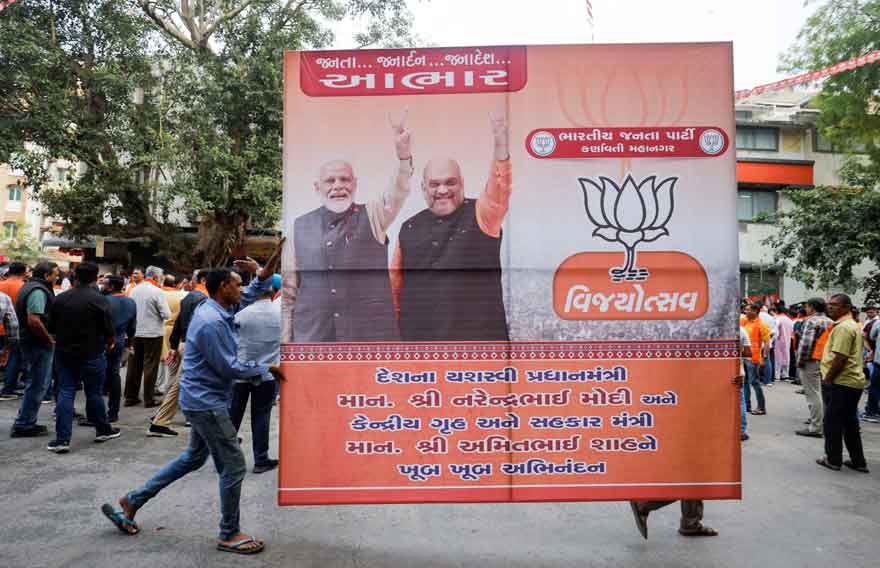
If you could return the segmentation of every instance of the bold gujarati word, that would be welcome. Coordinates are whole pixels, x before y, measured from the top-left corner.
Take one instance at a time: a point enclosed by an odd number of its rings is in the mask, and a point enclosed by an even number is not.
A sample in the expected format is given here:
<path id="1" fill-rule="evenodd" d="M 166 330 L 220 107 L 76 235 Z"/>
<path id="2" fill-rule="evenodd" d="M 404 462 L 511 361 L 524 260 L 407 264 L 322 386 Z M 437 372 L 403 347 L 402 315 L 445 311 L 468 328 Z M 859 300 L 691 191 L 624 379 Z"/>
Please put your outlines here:
<path id="1" fill-rule="evenodd" d="M 512 440 L 505 436 L 494 435 L 480 440 L 460 440 L 457 444 L 459 450 L 466 453 L 519 453 L 542 452 L 574 452 L 579 449 L 581 436 L 576 434 L 568 438 L 547 438 Z"/>
<path id="2" fill-rule="evenodd" d="M 523 462 L 504 463 L 500 465 L 502 473 L 509 475 L 572 475 L 595 474 L 606 474 L 606 462 L 600 461 L 594 464 L 590 464 L 586 462 L 576 461 L 570 458 L 566 459 L 563 463 L 557 463 L 546 460 L 542 458 L 533 458 Z"/>
<path id="3" fill-rule="evenodd" d="M 594 428 L 601 428 L 603 423 L 602 417 L 596 416 L 533 416 L 529 418 L 529 427 L 536 429 L 562 429 L 581 428 L 585 429 Z"/>
<path id="4" fill-rule="evenodd" d="M 440 391 L 436 389 L 429 389 L 421 393 L 416 393 L 408 397 L 408 403 L 412 406 L 418 408 L 438 408 L 442 406 L 442 395 Z"/>
<path id="5" fill-rule="evenodd" d="M 602 382 L 607 381 L 620 382 L 624 382 L 628 380 L 628 371 L 626 367 L 622 366 L 616 366 L 611 369 L 606 369 L 600 366 L 590 369 L 584 369 L 575 371 L 555 369 L 537 370 L 526 370 L 527 382 Z"/>
<path id="6" fill-rule="evenodd" d="M 595 438 L 590 440 L 589 447 L 595 451 L 604 452 L 626 452 L 630 453 L 643 452 L 652 452 L 657 451 L 658 446 L 658 442 L 657 438 L 649 434 L 639 437 L 613 438 Z"/>
<path id="7" fill-rule="evenodd" d="M 398 414 L 392 414 L 381 420 L 371 420 L 366 416 L 362 414 L 356 414 L 354 419 L 350 422 L 350 428 L 355 431 L 374 430 L 392 432 L 406 430 L 421 430 L 421 419 L 417 418 L 406 418 Z"/>
<path id="8" fill-rule="evenodd" d="M 460 407 L 513 407 L 536 406 L 566 406 L 569 402 L 571 395 L 571 389 L 567 389 L 557 392 L 514 393 L 499 395 L 491 395 L 483 389 L 475 388 L 468 394 L 453 397 L 449 400 L 453 406 Z"/>
<path id="9" fill-rule="evenodd" d="M 374 395 L 374 396 L 363 394 L 341 394 L 337 396 L 337 406 L 345 408 L 391 408 L 395 406 L 394 404 L 386 394 Z"/>
<path id="10" fill-rule="evenodd" d="M 610 392 L 604 388 L 598 387 L 594 387 L 590 392 L 580 392 L 580 400 L 581 404 L 591 406 L 628 406 L 632 404 L 632 391 L 628 388 L 622 387 Z"/>
<path id="11" fill-rule="evenodd" d="M 699 293 L 695 291 L 689 292 L 660 292 L 646 297 L 643 287 L 637 283 L 632 283 L 634 292 L 619 292 L 611 293 L 591 292 L 588 286 L 581 284 L 574 285 L 569 288 L 564 309 L 566 314 L 576 310 L 587 314 L 593 306 L 603 313 L 610 311 L 626 313 L 655 312 L 673 312 L 680 309 L 693 312 L 698 305 Z"/>
<path id="12" fill-rule="evenodd" d="M 494 383 L 498 382 L 511 383 L 516 383 L 518 379 L 517 370 L 511 367 L 507 367 L 498 371 L 475 371 L 471 370 L 455 371 L 447 371 L 445 374 L 445 380 L 450 383 Z"/>
<path id="13" fill-rule="evenodd" d="M 476 463 L 474 464 L 448 464 L 448 468 L 451 474 L 458 476 L 461 479 L 467 481 L 477 481 L 483 476 L 491 475 L 493 470 L 492 464 L 486 463 Z"/>
<path id="14" fill-rule="evenodd" d="M 432 477 L 439 477 L 441 474 L 441 468 L 440 464 L 398 464 L 397 467 L 400 474 L 406 476 L 411 481 L 426 481 Z"/>
<path id="15" fill-rule="evenodd" d="M 400 384 L 423 383 L 436 383 L 436 373 L 432 371 L 417 373 L 409 371 L 392 371 L 383 367 L 378 367 L 376 371 L 375 379 L 377 383 L 382 384 L 395 383 Z"/>
<path id="16" fill-rule="evenodd" d="M 383 454 L 399 454 L 403 451 L 396 447 L 393 441 L 378 442 L 361 440 L 351 440 L 346 442 L 345 448 L 347 453 L 359 455 Z"/>

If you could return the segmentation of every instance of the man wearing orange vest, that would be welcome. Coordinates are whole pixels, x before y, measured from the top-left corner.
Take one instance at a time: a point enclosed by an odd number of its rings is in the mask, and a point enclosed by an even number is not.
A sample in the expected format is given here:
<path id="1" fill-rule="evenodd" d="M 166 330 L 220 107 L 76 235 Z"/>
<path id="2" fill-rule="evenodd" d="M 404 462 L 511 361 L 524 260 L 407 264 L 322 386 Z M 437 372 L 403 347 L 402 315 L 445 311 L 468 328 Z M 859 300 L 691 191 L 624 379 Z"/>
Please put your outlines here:
<path id="1" fill-rule="evenodd" d="M 747 410 L 750 414 L 759 415 L 766 414 L 765 400 L 761 380 L 761 369 L 769 350 L 771 333 L 769 328 L 761 319 L 759 315 L 761 304 L 757 303 L 746 306 L 745 311 L 746 320 L 743 325 L 749 337 L 751 344 L 751 358 L 744 360 L 746 379 L 744 383 L 744 391 Z M 750 387 L 755 391 L 757 406 L 756 410 L 751 410 L 751 394 Z"/>
<path id="2" fill-rule="evenodd" d="M 823 438 L 823 417 L 824 409 L 821 391 L 820 363 L 825 345 L 833 325 L 832 320 L 825 315 L 826 303 L 822 298 L 810 298 L 805 304 L 807 317 L 802 326 L 797 355 L 797 364 L 801 381 L 808 404 L 810 413 L 810 420 L 806 428 L 795 431 L 797 435 L 819 438 Z"/>

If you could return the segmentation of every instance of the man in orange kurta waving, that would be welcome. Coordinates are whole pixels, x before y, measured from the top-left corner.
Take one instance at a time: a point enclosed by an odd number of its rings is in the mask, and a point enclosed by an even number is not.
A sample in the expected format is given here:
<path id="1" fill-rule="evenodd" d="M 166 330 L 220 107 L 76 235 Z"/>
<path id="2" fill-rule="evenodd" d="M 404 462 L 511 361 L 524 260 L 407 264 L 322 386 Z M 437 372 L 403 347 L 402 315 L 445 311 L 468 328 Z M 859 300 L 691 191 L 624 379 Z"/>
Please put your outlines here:
<path id="1" fill-rule="evenodd" d="M 493 137 L 493 159 L 485 188 L 477 199 L 465 198 L 464 181 L 459 164 L 451 158 L 437 158 L 429 161 L 423 172 L 422 191 L 428 208 L 404 221 L 392 264 L 392 291 L 399 318 L 401 338 L 406 341 L 507 341 L 509 337 L 503 299 L 500 253 L 503 221 L 507 212 L 511 191 L 511 176 L 507 124 L 505 118 L 491 118 Z"/>

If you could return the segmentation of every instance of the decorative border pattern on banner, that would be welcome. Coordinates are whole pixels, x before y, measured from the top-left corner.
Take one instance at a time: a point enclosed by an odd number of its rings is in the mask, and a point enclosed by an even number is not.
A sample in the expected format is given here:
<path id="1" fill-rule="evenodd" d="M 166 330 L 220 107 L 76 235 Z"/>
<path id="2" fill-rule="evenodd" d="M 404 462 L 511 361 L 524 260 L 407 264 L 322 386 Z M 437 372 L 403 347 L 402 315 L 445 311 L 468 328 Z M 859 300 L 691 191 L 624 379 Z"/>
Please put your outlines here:
<path id="1" fill-rule="evenodd" d="M 726 359 L 739 357 L 737 340 L 724 340 L 694 341 L 570 342 L 454 343 L 347 343 L 283 344 L 281 350 L 281 362 L 287 362 L 430 361 L 455 361 L 603 359 Z"/>

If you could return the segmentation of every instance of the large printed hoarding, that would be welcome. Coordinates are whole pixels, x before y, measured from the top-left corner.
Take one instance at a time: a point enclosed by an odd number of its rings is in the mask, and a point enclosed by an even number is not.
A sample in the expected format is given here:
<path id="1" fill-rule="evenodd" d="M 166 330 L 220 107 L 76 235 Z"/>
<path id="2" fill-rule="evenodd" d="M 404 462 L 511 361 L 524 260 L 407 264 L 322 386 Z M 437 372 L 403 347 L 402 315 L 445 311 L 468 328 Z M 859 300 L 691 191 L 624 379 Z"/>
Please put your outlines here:
<path id="1" fill-rule="evenodd" d="M 730 380 L 738 374 L 736 194 L 731 44 L 695 44 L 496 47 L 286 53 L 285 64 L 284 171 L 284 324 L 279 503 L 294 504 L 721 498 L 740 497 L 739 390 Z"/>

